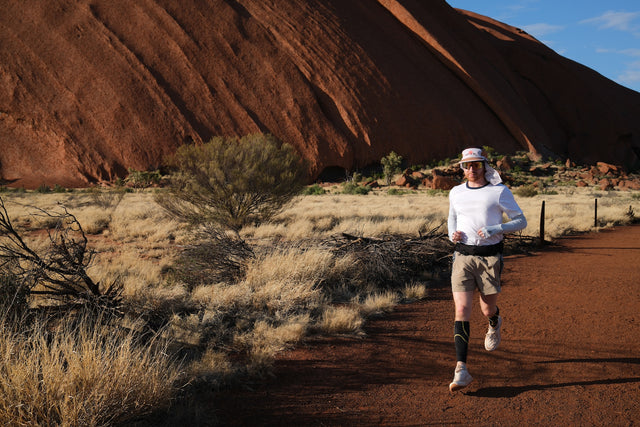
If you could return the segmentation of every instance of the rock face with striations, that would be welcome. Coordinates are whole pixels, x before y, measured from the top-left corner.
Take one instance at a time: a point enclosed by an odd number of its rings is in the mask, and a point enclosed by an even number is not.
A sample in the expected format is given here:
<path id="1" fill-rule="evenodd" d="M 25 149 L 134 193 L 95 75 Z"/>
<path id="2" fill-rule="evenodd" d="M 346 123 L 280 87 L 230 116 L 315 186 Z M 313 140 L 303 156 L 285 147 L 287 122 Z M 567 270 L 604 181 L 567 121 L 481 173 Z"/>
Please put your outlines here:
<path id="1" fill-rule="evenodd" d="M 326 168 L 338 167 L 351 170 L 373 164 L 393 150 L 415 165 L 455 155 L 466 146 L 490 145 L 500 152 L 528 151 L 535 156 L 569 158 L 574 162 L 594 164 L 598 161 L 637 167 L 640 163 L 640 94 L 620 86 L 585 67 L 560 56 L 520 30 L 482 16 L 451 8 L 445 1 L 391 0 L 300 0 L 124 1 L 96 0 L 24 2 L 20 0 L 6 0 L 0 18 L 0 181 L 27 187 L 45 185 L 81 186 L 125 176 L 128 169 L 146 170 L 158 167 L 180 144 L 205 142 L 215 135 L 236 136 L 258 132 L 271 133 L 291 144 L 309 161 L 311 179 L 317 178 Z"/>

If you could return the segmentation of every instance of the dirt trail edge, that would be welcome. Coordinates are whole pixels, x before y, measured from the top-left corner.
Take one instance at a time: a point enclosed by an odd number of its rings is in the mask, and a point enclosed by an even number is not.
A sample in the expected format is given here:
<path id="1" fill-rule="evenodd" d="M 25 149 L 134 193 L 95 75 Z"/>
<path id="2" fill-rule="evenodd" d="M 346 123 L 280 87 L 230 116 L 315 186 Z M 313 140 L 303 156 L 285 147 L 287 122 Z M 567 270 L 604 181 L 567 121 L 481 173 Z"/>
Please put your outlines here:
<path id="1" fill-rule="evenodd" d="M 458 424 L 469 425 L 634 425 L 640 421 L 640 226 L 635 225 L 582 236 L 561 239 L 558 244 L 531 255 L 506 257 L 503 292 L 499 304 L 504 320 L 502 342 L 499 349 L 489 354 L 482 346 L 486 325 L 474 300 L 468 367 L 475 381 L 462 392 L 451 395 L 447 387 L 452 378 L 455 359 L 453 343 L 453 308 L 449 289 L 433 289 L 427 301 L 399 306 L 392 314 L 368 322 L 366 339 L 346 338 L 327 338 L 313 341 L 295 350 L 284 353 L 278 360 L 274 379 L 251 390 L 222 391 L 213 403 L 219 423 L 223 425 L 379 425 L 392 426 Z"/>

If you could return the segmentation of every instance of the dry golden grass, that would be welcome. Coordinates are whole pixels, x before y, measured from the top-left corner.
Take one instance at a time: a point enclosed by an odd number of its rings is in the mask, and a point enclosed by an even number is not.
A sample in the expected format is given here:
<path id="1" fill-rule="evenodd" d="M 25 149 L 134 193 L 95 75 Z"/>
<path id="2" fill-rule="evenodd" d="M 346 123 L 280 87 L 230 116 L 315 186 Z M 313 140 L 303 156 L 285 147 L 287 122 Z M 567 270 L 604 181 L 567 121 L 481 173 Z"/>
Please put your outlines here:
<path id="1" fill-rule="evenodd" d="M 167 406 L 176 391 L 175 384 L 180 375 L 180 367 L 172 361 L 164 346 L 156 339 L 141 345 L 133 333 L 119 331 L 113 328 L 83 321 L 78 326 L 64 325 L 63 330 L 53 334 L 41 323 L 37 323 L 27 332 L 17 332 L 4 318 L 0 324 L 0 354 L 2 366 L 0 373 L 0 422 L 4 425 L 44 425 L 89 426 L 119 424 Z"/>
<path id="2" fill-rule="evenodd" d="M 383 314 L 392 310 L 398 303 L 400 298 L 397 292 L 385 291 L 387 292 L 368 295 L 366 297 L 359 307 L 362 314 L 366 317 Z"/>
<path id="3" fill-rule="evenodd" d="M 601 228 L 605 228 L 629 223 L 630 219 L 626 214 L 630 206 L 640 206 L 639 199 L 633 196 L 639 192 L 604 192 L 587 189 L 561 187 L 557 189 L 557 194 L 541 194 L 531 198 L 516 198 L 528 220 L 528 226 L 523 233 L 533 236 L 539 236 L 540 213 L 543 200 L 545 203 L 545 236 L 548 240 L 574 233 L 597 231 Z M 594 227 L 595 200 L 598 199 L 598 227 Z"/>
<path id="4" fill-rule="evenodd" d="M 201 357 L 189 364 L 188 369 L 189 375 L 194 378 L 200 378 L 206 381 L 217 383 L 220 379 L 224 380 L 224 378 L 233 376 L 234 372 L 234 368 L 231 362 L 229 361 L 228 356 L 225 352 L 208 349 L 201 354 Z"/>
<path id="5" fill-rule="evenodd" d="M 426 285 L 422 283 L 408 283 L 402 291 L 402 294 L 405 300 L 410 301 L 425 299 L 428 295 L 428 290 Z"/>
<path id="6" fill-rule="evenodd" d="M 448 212 L 448 198 L 445 192 L 428 195 L 424 190 L 401 195 L 389 195 L 381 191 L 374 191 L 366 195 L 348 195 L 332 194 L 300 197 L 296 204 L 281 214 L 273 224 L 244 230 L 244 235 L 250 238 L 265 239 L 282 239 L 295 241 L 300 239 L 327 238 L 343 232 L 372 237 L 388 234 L 416 235 L 438 224 L 446 224 Z M 545 235 L 550 239 L 576 232 L 598 231 L 594 226 L 594 199 L 598 199 L 599 228 L 628 223 L 629 219 L 625 215 L 630 205 L 635 207 L 635 211 L 639 212 L 640 201 L 637 196 L 640 192 L 599 191 L 587 188 L 559 187 L 552 190 L 558 194 L 539 194 L 533 197 L 515 197 L 529 221 L 524 234 L 538 237 L 541 203 L 545 200 L 546 208 Z"/>
<path id="7" fill-rule="evenodd" d="M 362 327 L 364 323 L 364 320 L 358 306 L 328 306 L 324 311 L 320 320 L 317 326 L 320 331 L 329 334 L 348 334 L 361 335 L 363 334 Z"/>
<path id="8" fill-rule="evenodd" d="M 248 353 L 248 358 L 247 369 L 251 374 L 262 376 L 269 373 L 273 363 L 276 354 L 296 343 L 304 337 L 309 326 L 310 318 L 309 314 L 303 314 L 290 317 L 281 324 L 274 326 L 265 320 L 257 321 L 254 325 L 253 329 L 244 334 L 235 335 L 235 344 L 247 349 Z"/>
<path id="9" fill-rule="evenodd" d="M 243 232 L 247 237 L 272 239 L 277 238 L 294 241 L 302 239 L 325 238 L 344 232 L 357 235 L 376 236 L 387 234 L 410 234 L 414 235 L 436 223 L 441 223 L 448 213 L 448 198 L 443 195 L 428 196 L 422 193 L 392 196 L 379 192 L 372 192 L 368 195 L 325 195 L 300 197 L 294 205 L 282 213 L 272 224 L 254 228 L 248 228 Z"/>

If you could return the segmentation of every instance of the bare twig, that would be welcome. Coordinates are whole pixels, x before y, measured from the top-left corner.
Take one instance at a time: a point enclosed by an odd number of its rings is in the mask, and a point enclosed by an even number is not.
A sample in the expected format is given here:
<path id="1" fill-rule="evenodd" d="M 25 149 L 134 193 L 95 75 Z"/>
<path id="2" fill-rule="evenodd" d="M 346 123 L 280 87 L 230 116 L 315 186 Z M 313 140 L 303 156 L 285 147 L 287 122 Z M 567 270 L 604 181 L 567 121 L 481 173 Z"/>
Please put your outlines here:
<path id="1" fill-rule="evenodd" d="M 11 222 L 4 202 L 0 197 L 0 270 L 8 271 L 23 282 L 32 295 L 44 295 L 56 299 L 68 301 L 72 299 L 81 300 L 91 300 L 102 299 L 109 300 L 110 304 L 119 301 L 120 287 L 115 282 L 101 292 L 100 285 L 88 275 L 87 270 L 93 259 L 95 251 L 88 249 L 88 240 L 77 218 L 62 205 L 60 212 L 50 212 L 34 207 L 40 214 L 52 218 L 55 225 L 52 229 L 47 230 L 49 241 L 47 248 L 41 251 L 34 250 L 26 243 Z"/>

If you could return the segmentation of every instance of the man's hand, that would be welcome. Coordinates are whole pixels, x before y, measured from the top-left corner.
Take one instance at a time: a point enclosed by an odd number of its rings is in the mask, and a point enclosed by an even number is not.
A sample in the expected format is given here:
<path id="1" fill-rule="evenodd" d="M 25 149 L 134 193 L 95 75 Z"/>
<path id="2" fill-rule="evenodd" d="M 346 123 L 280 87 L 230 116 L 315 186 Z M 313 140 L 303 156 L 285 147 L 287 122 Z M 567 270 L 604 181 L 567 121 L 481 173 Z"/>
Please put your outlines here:
<path id="1" fill-rule="evenodd" d="M 495 225 L 493 226 L 487 226 L 480 229 L 477 233 L 479 236 L 486 239 L 496 234 L 497 233 L 502 231 L 502 229 L 501 225 Z"/>
<path id="2" fill-rule="evenodd" d="M 452 235 L 452 240 L 455 244 L 456 243 L 463 241 L 465 239 L 465 235 L 463 232 L 459 231 L 455 231 Z"/>

